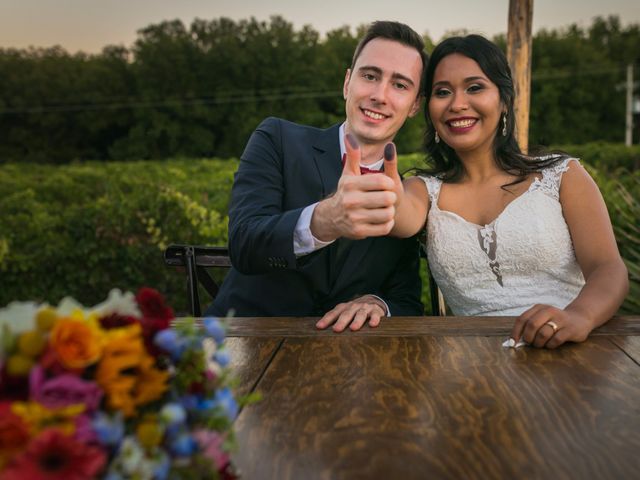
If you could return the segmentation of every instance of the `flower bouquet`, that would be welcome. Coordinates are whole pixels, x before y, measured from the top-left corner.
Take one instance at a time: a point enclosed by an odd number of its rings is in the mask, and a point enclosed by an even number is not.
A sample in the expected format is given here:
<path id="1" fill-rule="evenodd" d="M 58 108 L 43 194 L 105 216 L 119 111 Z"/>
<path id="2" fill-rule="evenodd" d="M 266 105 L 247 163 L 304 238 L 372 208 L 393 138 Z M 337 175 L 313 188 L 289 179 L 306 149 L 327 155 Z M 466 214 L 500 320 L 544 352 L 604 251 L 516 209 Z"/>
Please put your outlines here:
<path id="1" fill-rule="evenodd" d="M 143 287 L 136 296 L 113 289 L 107 301 L 88 310 L 71 299 L 64 299 L 57 308 L 26 303 L 14 303 L 0 310 L 0 480 L 26 480 L 53 479 L 76 480 L 97 478 L 116 479 L 236 478 L 228 455 L 233 442 L 232 422 L 238 411 L 238 404 L 233 397 L 228 369 L 229 356 L 223 347 L 224 326 L 217 318 L 205 319 L 201 328 L 191 319 L 170 327 L 174 313 L 155 290 Z"/>

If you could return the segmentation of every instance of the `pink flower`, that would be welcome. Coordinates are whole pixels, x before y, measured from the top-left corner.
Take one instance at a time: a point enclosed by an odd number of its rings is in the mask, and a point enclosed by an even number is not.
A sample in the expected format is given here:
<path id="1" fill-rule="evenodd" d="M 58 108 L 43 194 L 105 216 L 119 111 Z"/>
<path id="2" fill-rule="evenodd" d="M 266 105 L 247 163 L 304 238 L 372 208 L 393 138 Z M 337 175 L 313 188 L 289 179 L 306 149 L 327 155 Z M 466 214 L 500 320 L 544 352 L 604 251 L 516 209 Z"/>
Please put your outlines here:
<path id="1" fill-rule="evenodd" d="M 196 441 L 204 456 L 212 460 L 218 471 L 223 471 L 230 461 L 229 454 L 223 450 L 223 444 L 225 437 L 214 431 L 200 429 L 194 432 L 193 437 Z"/>
<path id="2" fill-rule="evenodd" d="M 83 380 L 77 376 L 72 374 L 62 374 L 49 379 L 45 379 L 45 370 L 39 365 L 32 369 L 30 376 L 30 391 L 32 400 L 36 401 L 49 408 L 57 408 L 77 404 L 85 405 L 85 412 L 90 413 L 98 409 L 102 396 L 102 392 L 96 383 Z"/>
<path id="3" fill-rule="evenodd" d="M 91 418 L 87 414 L 83 414 L 75 417 L 75 431 L 74 438 L 78 441 L 85 444 L 92 443 L 98 443 L 97 435 L 93 427 Z"/>
<path id="4" fill-rule="evenodd" d="M 30 442 L 25 450 L 4 468 L 2 480 L 87 480 L 95 478 L 104 467 L 107 459 L 105 452 L 94 446 L 87 446 L 66 435 L 55 429 L 46 429 Z"/>

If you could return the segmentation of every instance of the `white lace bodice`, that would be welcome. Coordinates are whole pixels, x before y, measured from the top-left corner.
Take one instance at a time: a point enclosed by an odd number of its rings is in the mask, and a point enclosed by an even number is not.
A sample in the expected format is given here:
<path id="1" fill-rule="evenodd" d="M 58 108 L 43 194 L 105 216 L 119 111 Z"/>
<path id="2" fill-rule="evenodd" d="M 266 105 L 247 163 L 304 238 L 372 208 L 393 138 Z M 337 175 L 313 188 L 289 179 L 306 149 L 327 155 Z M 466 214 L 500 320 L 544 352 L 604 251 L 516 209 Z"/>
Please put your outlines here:
<path id="1" fill-rule="evenodd" d="M 439 210 L 438 199 L 442 181 L 435 177 L 420 177 L 425 181 L 431 202 L 427 224 L 427 242 L 426 247 L 430 269 L 454 315 L 518 315 L 537 303 L 548 304 L 562 309 L 577 296 L 584 284 L 584 278 L 578 264 L 559 200 L 560 181 L 571 159 L 567 159 L 542 171 L 542 178 L 536 178 L 527 191 L 511 202 L 491 224 L 480 226 L 467 221 L 453 212 Z"/>

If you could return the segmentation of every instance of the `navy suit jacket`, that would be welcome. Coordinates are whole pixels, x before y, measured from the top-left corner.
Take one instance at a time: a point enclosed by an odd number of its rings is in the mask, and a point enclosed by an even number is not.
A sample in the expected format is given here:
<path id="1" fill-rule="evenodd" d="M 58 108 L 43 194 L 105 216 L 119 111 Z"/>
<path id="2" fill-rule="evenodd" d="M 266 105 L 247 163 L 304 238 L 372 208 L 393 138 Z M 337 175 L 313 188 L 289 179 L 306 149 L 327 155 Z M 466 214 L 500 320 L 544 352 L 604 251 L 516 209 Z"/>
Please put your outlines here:
<path id="1" fill-rule="evenodd" d="M 321 316 L 336 305 L 364 294 L 376 294 L 386 301 L 393 315 L 422 315 L 421 282 L 419 275 L 419 246 L 415 237 L 407 239 L 381 237 L 358 240 L 341 239 L 308 255 L 296 258 L 293 248 L 293 232 L 303 208 L 325 198 L 335 190 L 342 171 L 339 141 L 339 124 L 325 130 L 300 125 L 274 118 L 266 118 L 252 135 L 243 153 L 233 186 L 229 211 L 229 249 L 232 267 L 212 305 L 207 310 L 206 315 L 224 315 L 232 308 L 237 316 Z"/>

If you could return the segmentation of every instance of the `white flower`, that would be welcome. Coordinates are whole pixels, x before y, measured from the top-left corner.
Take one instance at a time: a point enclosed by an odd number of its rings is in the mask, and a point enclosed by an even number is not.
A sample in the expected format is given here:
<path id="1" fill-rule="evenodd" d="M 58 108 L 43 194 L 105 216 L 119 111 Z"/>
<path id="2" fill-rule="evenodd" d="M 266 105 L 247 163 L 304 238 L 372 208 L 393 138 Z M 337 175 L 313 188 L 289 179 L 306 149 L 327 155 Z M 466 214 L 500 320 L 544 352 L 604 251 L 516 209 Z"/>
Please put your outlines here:
<path id="1" fill-rule="evenodd" d="M 71 297 L 64 297 L 59 303 L 56 309 L 57 316 L 64 317 L 71 316 L 75 312 L 79 310 L 86 314 L 86 308 L 77 301 Z"/>
<path id="2" fill-rule="evenodd" d="M 154 476 L 155 462 L 151 459 L 146 457 L 142 447 L 135 438 L 131 436 L 126 436 L 122 442 L 117 455 L 113 460 L 110 467 L 111 473 L 118 473 L 123 475 L 123 478 L 134 478 L 142 480 L 152 480 Z"/>
<path id="3" fill-rule="evenodd" d="M 124 316 L 142 317 L 133 293 L 129 292 L 122 293 L 122 291 L 118 289 L 112 289 L 109 294 L 107 300 L 93 307 L 90 311 L 90 313 L 94 313 L 100 316 L 105 316 L 113 314 L 118 314 Z"/>
<path id="4" fill-rule="evenodd" d="M 10 329 L 13 334 L 19 334 L 31 330 L 35 327 L 35 316 L 38 310 L 45 305 L 39 305 L 34 302 L 12 302 L 4 308 L 0 309 L 0 330 L 5 325 Z"/>

